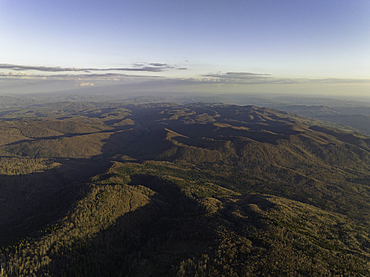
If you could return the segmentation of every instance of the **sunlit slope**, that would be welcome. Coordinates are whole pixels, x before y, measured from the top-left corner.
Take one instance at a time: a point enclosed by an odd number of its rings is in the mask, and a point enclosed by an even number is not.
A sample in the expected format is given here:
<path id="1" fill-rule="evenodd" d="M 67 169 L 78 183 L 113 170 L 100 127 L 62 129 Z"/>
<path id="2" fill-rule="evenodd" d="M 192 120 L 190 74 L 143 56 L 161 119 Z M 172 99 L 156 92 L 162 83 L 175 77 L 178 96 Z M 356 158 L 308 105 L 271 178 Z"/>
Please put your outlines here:
<path id="1" fill-rule="evenodd" d="M 118 154 L 141 160 L 151 159 L 172 161 L 192 171 L 205 170 L 218 173 L 217 184 L 242 193 L 256 192 L 278 195 L 312 204 L 329 210 L 338 211 L 361 218 L 367 218 L 369 205 L 367 184 L 369 179 L 369 137 L 356 133 L 350 133 L 336 129 L 324 122 L 276 110 L 251 106 L 239 106 L 208 104 L 179 105 L 171 104 L 149 104 L 134 106 L 103 108 L 93 105 L 73 106 L 60 104 L 56 110 L 69 111 L 78 114 L 74 123 L 70 117 L 66 120 L 52 120 L 19 124 L 23 124 L 24 128 L 14 128 L 20 133 L 29 134 L 27 125 L 42 126 L 40 133 L 18 140 L 3 147 L 7 154 L 25 157 L 50 159 L 61 158 L 78 158 L 82 164 L 93 158 L 97 160 L 108 160 Z M 82 115 L 89 115 L 88 120 L 102 120 L 98 126 L 79 122 Z M 61 135 L 41 137 L 46 131 L 60 132 Z M 128 119 L 132 124 L 120 126 L 114 124 Z M 102 122 L 111 122 L 107 126 Z M 112 120 L 115 115 L 117 121 Z M 106 120 L 108 116 L 112 121 Z M 35 133 L 37 129 L 31 129 Z"/>
<path id="2" fill-rule="evenodd" d="M 110 157 L 115 156 L 131 142 L 141 135 L 141 130 L 133 126 L 132 122 L 123 108 L 117 110 L 112 108 L 111 113 L 102 113 L 100 109 L 94 109 L 95 113 L 83 106 L 80 111 L 81 115 L 77 114 L 78 106 L 73 105 L 74 110 L 68 105 L 60 105 L 59 112 L 70 113 L 66 118 L 55 119 L 52 113 L 48 114 L 47 109 L 40 107 L 34 113 L 42 112 L 50 117 L 37 118 L 33 116 L 27 117 L 29 110 L 21 110 L 17 116 L 10 113 L 6 114 L 7 118 L 0 121 L 0 208 L 1 212 L 0 217 L 0 243 L 7 243 L 45 225 L 49 219 L 55 218 L 57 214 L 37 221 L 28 219 L 39 213 L 48 197 L 62 188 L 71 184 L 82 181 L 106 169 L 109 165 Z M 113 115 L 118 122 L 111 122 Z M 105 125 L 104 120 L 110 121 Z M 51 111 L 58 112 L 58 108 Z M 94 114 L 89 117 L 85 114 Z"/>
<path id="3" fill-rule="evenodd" d="M 332 275 L 369 276 L 370 168 L 370 139 L 365 135 L 336 128 L 340 126 L 267 108 L 210 104 L 177 105 L 168 103 L 139 105 L 75 104 L 59 103 L 54 106 L 52 115 L 41 120 L 31 118 L 14 120 L 9 113 L 7 122 L 3 121 L 4 132 L 14 132 L 14 137 L 4 136 L 1 148 L 4 154 L 0 161 L 1 208 L 2 234 L 1 266 L 4 276 L 124 276 L 260 276 L 298 275 L 319 276 Z M 13 236 L 25 238 L 16 244 L 9 238 Z M 25 115 L 23 110 L 17 116 Z"/>
<path id="4" fill-rule="evenodd" d="M 143 164 L 129 163 L 116 163 L 106 174 L 94 177 L 93 183 L 78 187 L 81 197 L 67 214 L 56 223 L 11 247 L 3 248 L 1 254 L 5 276 L 27 276 L 47 274 L 54 276 L 195 276 L 242 276 L 311 275 L 368 275 L 370 269 L 368 264 L 370 235 L 366 227 L 342 214 L 322 210 L 316 207 L 276 196 L 261 194 L 247 194 L 241 195 L 211 183 L 205 183 L 199 180 L 190 181 L 191 172 L 175 164 L 167 162 L 147 162 Z"/>
<path id="5" fill-rule="evenodd" d="M 77 116 L 73 118 L 57 119 L 43 119 L 27 118 L 7 120 L 0 121 L 0 151 L 5 156 L 13 155 L 30 157 L 35 158 L 53 158 L 57 157 L 72 158 L 87 158 L 101 154 L 104 150 L 105 145 L 109 145 L 108 138 L 119 131 L 123 137 L 123 129 L 130 129 L 134 124 L 130 118 L 126 118 L 127 113 L 119 114 L 118 119 L 113 121 L 112 115 L 104 115 L 98 114 L 96 118 L 94 117 Z M 103 122 L 102 118 L 107 121 Z M 109 121 L 110 124 L 105 124 Z"/>
<path id="6" fill-rule="evenodd" d="M 148 130 L 146 135 L 130 146 L 129 155 L 144 159 L 168 160 L 189 167 L 192 171 L 207 170 L 223 175 L 217 180 L 219 185 L 241 192 L 257 192 L 274 194 L 320 206 L 324 208 L 368 218 L 369 200 L 368 188 L 370 152 L 369 137 L 356 133 L 350 133 L 329 127 L 315 125 L 320 122 L 274 110 L 250 106 L 246 107 L 219 105 L 187 105 L 189 106 L 167 108 L 159 107 L 153 109 L 143 108 L 137 121 Z"/>

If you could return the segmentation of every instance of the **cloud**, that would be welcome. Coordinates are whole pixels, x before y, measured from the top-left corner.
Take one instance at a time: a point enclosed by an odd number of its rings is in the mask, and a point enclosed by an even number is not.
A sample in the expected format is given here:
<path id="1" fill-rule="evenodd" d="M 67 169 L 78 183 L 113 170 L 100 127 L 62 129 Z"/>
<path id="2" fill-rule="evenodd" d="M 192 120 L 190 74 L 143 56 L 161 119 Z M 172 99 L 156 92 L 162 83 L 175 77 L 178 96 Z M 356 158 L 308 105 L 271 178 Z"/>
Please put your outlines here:
<path id="1" fill-rule="evenodd" d="M 0 68 L 3 69 L 9 69 L 17 71 L 37 70 L 38 71 L 52 72 L 71 71 L 83 71 L 88 69 L 70 68 L 53 67 L 39 66 L 25 66 L 21 65 L 5 64 L 0 64 Z"/>
<path id="2" fill-rule="evenodd" d="M 87 86 L 94 86 L 94 84 L 92 83 L 87 83 L 83 82 L 79 84 L 76 84 L 76 86 L 86 87 Z"/>
<path id="3" fill-rule="evenodd" d="M 190 80 L 193 82 L 211 83 L 226 84 L 291 84 L 311 84 L 315 83 L 320 84 L 333 84 L 364 83 L 370 83 L 370 79 L 363 79 L 329 78 L 316 79 L 302 78 L 284 78 L 274 77 L 270 74 L 266 74 L 246 72 L 231 72 L 223 73 L 219 72 L 217 73 L 213 73 L 202 75 L 203 78 Z"/>
<path id="4" fill-rule="evenodd" d="M 23 65 L 5 64 L 0 64 L 0 69 L 6 69 L 16 71 L 27 71 L 29 70 L 47 72 L 83 72 L 87 73 L 101 71 L 127 71 L 150 72 L 161 72 L 172 69 L 177 68 L 166 63 L 135 63 L 130 67 L 105 68 L 64 68 L 56 66 L 57 67 L 37 66 L 27 66 Z"/>
<path id="5" fill-rule="evenodd" d="M 152 82 L 156 84 L 164 84 L 176 86 L 201 85 L 221 86 L 230 87 L 236 85 L 262 85 L 271 85 L 284 84 L 284 85 L 297 84 L 370 84 L 370 79 L 328 78 L 315 79 L 303 78 L 282 78 L 273 76 L 267 73 L 241 72 L 230 71 L 225 73 L 219 72 L 206 74 L 191 78 L 171 78 L 154 74 L 154 73 L 172 70 L 187 70 L 187 67 L 180 67 L 170 65 L 166 63 L 155 63 L 142 62 L 133 64 L 129 67 L 105 68 L 69 68 L 38 66 L 28 66 L 8 64 L 0 64 L 0 77 L 1 81 L 11 81 L 20 80 L 37 82 L 37 80 L 62 81 L 69 81 L 72 85 L 81 86 L 93 86 L 97 87 L 110 82 L 121 82 L 122 84 Z M 147 73 L 152 72 L 153 74 Z"/>
<path id="6" fill-rule="evenodd" d="M 337 78 L 326 78 L 324 79 L 304 79 L 308 81 L 308 82 L 319 83 L 324 83 L 337 84 L 354 83 L 370 83 L 370 80 L 368 79 L 361 79 Z"/>
<path id="7" fill-rule="evenodd" d="M 153 66 L 164 67 L 169 66 L 165 63 L 150 63 L 149 65 Z"/>
<path id="8" fill-rule="evenodd" d="M 37 74 L 25 72 L 0 72 L 0 80 L 2 81 L 11 80 L 15 81 L 16 80 L 32 80 L 36 81 L 40 80 L 61 81 L 72 81 L 77 82 L 76 86 L 80 86 L 79 83 L 81 82 L 86 84 L 81 86 L 85 86 L 90 83 L 96 85 L 102 82 L 118 81 L 125 82 L 139 82 L 147 80 L 163 79 L 165 77 L 152 75 L 134 74 L 108 73 L 87 73 L 83 72 L 79 73 L 55 73 L 57 74 L 43 73 Z"/>
<path id="9" fill-rule="evenodd" d="M 209 77 L 228 78 L 242 78 L 259 77 L 268 77 L 272 75 L 268 74 L 252 73 L 248 72 L 229 72 L 225 73 L 209 74 L 203 76 Z"/>
<path id="10" fill-rule="evenodd" d="M 211 80 L 216 80 L 219 82 L 230 83 L 228 82 L 237 83 L 266 83 L 266 82 L 270 83 L 276 81 L 274 78 L 272 78 L 270 74 L 265 74 L 246 72 L 232 72 L 222 73 L 218 72 L 220 73 L 201 75 L 204 77 Z"/>
<path id="11" fill-rule="evenodd" d="M 166 70 L 168 68 L 162 67 L 158 67 L 146 66 L 142 66 L 144 67 L 132 68 L 114 68 L 108 69 L 106 70 L 119 71 L 138 71 L 155 72 L 162 72 Z"/>
<path id="12" fill-rule="evenodd" d="M 14 76 L 18 77 L 21 76 L 26 76 L 27 74 L 23 72 L 0 72 L 0 76 L 5 76 L 9 77 Z"/>

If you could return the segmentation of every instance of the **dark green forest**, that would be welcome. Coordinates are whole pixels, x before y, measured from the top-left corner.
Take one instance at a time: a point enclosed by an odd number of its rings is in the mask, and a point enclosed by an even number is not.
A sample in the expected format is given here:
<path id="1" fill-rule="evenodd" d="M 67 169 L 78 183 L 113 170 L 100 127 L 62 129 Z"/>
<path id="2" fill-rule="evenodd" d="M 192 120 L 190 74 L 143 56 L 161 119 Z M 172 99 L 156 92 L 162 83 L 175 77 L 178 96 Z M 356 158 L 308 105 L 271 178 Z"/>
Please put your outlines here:
<path id="1" fill-rule="evenodd" d="M 243 106 L 218 103 L 158 103 L 65 101 L 50 103 L 8 103 L 0 111 L 0 276 L 370 276 L 370 137 L 358 131 L 355 126 L 336 121 L 327 121 L 274 109 L 249 105 Z"/>

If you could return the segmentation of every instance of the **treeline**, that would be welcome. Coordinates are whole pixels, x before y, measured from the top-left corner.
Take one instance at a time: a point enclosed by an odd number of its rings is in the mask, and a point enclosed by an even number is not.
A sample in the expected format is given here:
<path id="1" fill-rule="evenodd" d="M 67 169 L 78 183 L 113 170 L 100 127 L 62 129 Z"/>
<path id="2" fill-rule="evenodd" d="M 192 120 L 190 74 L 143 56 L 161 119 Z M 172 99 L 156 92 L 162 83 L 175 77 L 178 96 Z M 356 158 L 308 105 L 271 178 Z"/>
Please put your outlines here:
<path id="1" fill-rule="evenodd" d="M 35 172 L 42 172 L 51 169 L 60 165 L 60 164 L 51 160 L 41 159 L 28 158 L 10 157 L 0 157 L 0 175 L 22 175 L 29 174 Z"/>

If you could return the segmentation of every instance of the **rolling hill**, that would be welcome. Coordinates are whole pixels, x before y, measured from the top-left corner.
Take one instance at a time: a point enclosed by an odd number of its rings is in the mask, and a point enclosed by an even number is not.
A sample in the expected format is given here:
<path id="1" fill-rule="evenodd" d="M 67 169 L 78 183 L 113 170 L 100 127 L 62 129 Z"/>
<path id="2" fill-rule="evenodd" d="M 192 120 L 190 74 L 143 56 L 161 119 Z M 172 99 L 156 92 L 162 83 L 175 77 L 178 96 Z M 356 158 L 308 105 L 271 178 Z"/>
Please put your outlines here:
<path id="1" fill-rule="evenodd" d="M 1 135 L 0 183 L 1 233 L 1 276 L 319 276 L 367 276 L 370 272 L 370 188 L 370 137 L 343 126 L 268 108 L 207 103 L 186 104 L 162 103 L 133 105 L 129 103 L 69 103 L 65 102 L 22 108 L 5 113 L 0 121 Z"/>

